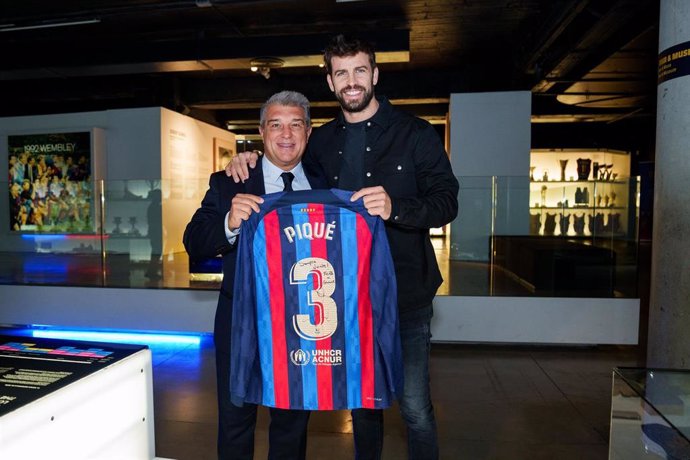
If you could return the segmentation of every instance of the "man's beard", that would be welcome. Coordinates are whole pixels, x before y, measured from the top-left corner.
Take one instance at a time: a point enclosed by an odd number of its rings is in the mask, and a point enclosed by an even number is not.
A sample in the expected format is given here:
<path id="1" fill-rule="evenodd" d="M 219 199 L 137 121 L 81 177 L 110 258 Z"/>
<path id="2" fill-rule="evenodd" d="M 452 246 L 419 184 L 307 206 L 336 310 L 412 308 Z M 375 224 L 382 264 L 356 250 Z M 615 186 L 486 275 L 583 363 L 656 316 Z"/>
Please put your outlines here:
<path id="1" fill-rule="evenodd" d="M 373 90 L 368 90 L 360 85 L 355 85 L 346 87 L 335 95 L 343 110 L 352 113 L 360 112 L 367 108 L 373 97 Z M 363 91 L 361 101 L 353 100 L 349 102 L 345 100 L 343 93 L 352 89 Z"/>

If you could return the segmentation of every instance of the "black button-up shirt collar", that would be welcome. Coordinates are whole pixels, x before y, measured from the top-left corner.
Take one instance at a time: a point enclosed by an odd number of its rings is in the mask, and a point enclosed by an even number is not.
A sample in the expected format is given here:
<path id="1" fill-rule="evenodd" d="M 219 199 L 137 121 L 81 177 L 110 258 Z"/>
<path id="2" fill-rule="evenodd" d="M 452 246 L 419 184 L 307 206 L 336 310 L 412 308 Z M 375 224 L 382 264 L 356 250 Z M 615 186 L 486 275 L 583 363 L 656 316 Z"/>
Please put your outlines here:
<path id="1" fill-rule="evenodd" d="M 385 130 L 390 124 L 393 107 L 385 96 L 376 96 L 376 99 L 379 103 L 379 107 L 375 114 L 370 118 L 363 121 L 367 122 L 367 127 L 370 127 L 369 123 L 378 125 Z M 345 128 L 347 124 L 342 110 L 340 110 L 335 120 L 339 128 Z"/>

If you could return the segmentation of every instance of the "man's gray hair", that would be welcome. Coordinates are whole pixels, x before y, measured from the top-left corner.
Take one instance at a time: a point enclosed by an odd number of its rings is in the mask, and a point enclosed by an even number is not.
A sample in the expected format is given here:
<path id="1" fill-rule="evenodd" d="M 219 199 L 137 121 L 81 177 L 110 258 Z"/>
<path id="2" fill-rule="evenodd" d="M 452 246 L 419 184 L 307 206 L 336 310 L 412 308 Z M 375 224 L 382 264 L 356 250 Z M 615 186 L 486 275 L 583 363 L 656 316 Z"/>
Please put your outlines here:
<path id="1" fill-rule="evenodd" d="M 301 93 L 294 91 L 282 91 L 271 96 L 262 106 L 260 110 L 260 125 L 263 127 L 265 123 L 265 115 L 267 108 L 271 105 L 277 105 L 299 107 L 303 109 L 305 114 L 305 122 L 308 127 L 311 123 L 310 116 L 310 104 L 307 98 Z"/>

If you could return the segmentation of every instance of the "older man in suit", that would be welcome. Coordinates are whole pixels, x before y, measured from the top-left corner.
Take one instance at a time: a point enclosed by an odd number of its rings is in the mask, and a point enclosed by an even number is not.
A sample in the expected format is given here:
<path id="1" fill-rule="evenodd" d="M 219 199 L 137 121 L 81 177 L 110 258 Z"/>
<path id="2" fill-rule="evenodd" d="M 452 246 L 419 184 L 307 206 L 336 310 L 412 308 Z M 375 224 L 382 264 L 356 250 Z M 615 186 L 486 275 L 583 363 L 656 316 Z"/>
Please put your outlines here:
<path id="1" fill-rule="evenodd" d="M 256 418 L 256 405 L 247 404 L 237 407 L 230 400 L 230 340 L 233 288 L 236 260 L 235 242 L 240 236 L 239 225 L 254 212 L 258 212 L 263 199 L 259 196 L 266 193 L 327 187 L 325 180 L 305 172 L 300 162 L 311 131 L 308 100 L 300 93 L 284 91 L 271 96 L 263 106 L 260 113 L 260 130 L 264 143 L 265 154 L 245 182 L 236 183 L 222 171 L 214 173 L 210 177 L 209 188 L 201 204 L 185 230 L 184 241 L 185 248 L 192 259 L 205 258 L 222 255 L 223 277 L 215 319 L 214 338 L 216 353 L 219 422 L 218 445 L 219 459 L 252 459 Z M 269 432 L 269 458 L 282 459 L 304 459 L 306 451 L 306 433 L 309 411 L 270 409 L 271 421 Z"/>

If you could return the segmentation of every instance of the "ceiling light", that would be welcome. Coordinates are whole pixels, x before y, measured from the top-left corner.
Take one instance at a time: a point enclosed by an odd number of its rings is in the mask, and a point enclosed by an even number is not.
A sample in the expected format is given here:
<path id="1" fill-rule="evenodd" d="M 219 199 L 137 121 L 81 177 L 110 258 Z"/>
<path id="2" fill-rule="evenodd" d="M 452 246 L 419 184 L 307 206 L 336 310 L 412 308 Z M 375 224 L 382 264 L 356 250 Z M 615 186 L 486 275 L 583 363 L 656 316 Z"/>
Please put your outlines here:
<path id="1" fill-rule="evenodd" d="M 253 72 L 257 72 L 267 79 L 271 78 L 270 77 L 270 73 L 271 69 L 278 68 L 282 67 L 286 62 L 281 59 L 273 57 L 260 57 L 251 60 L 250 65 L 251 65 L 250 70 Z"/>

